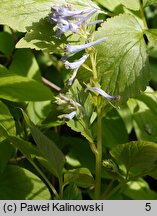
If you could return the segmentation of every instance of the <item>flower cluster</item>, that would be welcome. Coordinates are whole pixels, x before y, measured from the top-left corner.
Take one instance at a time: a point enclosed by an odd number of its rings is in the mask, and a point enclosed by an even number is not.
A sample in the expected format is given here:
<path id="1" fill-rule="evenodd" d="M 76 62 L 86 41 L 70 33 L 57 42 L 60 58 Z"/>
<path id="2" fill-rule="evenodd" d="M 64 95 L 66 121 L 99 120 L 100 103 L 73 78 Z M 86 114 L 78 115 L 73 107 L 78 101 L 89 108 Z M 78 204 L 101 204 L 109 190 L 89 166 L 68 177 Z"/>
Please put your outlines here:
<path id="1" fill-rule="evenodd" d="M 97 20 L 93 22 L 88 22 L 88 21 L 97 11 L 97 9 L 91 8 L 83 9 L 85 10 L 72 9 L 71 6 L 67 5 L 68 6 L 55 6 L 51 8 L 50 21 L 56 24 L 56 25 L 57 30 L 56 37 L 60 38 L 62 34 L 66 32 L 71 31 L 74 33 L 78 33 L 80 28 L 85 22 L 87 26 L 90 25 L 94 25 L 103 21 L 104 20 Z M 75 45 L 67 44 L 65 48 L 65 52 L 69 54 L 65 56 L 62 59 L 67 69 L 72 69 L 73 73 L 68 82 L 69 85 L 72 85 L 73 82 L 81 65 L 85 62 L 89 55 L 86 52 L 81 58 L 74 62 L 71 62 L 67 61 L 68 57 L 73 55 L 76 53 L 86 49 L 97 44 L 102 42 L 106 40 L 108 38 L 102 38 L 95 41 L 90 42 L 80 45 Z"/>
<path id="2" fill-rule="evenodd" d="M 82 106 L 80 103 L 76 102 L 70 98 L 65 95 L 60 93 L 59 95 L 55 97 L 55 101 L 59 106 L 62 109 L 60 110 L 64 110 L 65 113 L 68 113 L 60 116 L 60 117 L 65 119 L 66 120 L 68 119 L 69 120 L 74 118 L 79 110 L 80 108 L 81 110 Z"/>
<path id="3" fill-rule="evenodd" d="M 60 38 L 62 34 L 66 33 L 64 32 L 72 31 L 73 33 L 77 33 L 82 25 L 92 17 L 97 11 L 97 9 L 89 8 L 83 10 L 73 9 L 72 9 L 70 5 L 65 5 L 67 6 L 55 6 L 51 8 L 50 21 L 51 22 L 55 24 L 56 24 L 57 30 L 56 37 Z M 94 25 L 94 24 L 102 22 L 102 20 L 96 20 L 98 21 L 86 23 L 88 24 L 86 25 Z"/>

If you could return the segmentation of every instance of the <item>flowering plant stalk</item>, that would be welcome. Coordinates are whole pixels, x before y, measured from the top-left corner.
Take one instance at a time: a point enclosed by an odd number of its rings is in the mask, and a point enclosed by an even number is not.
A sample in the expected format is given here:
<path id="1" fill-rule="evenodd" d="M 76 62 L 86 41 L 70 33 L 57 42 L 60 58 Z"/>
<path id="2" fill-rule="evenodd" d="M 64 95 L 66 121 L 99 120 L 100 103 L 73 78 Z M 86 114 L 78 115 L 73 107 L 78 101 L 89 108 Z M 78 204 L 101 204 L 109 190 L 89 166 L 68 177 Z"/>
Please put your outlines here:
<path id="1" fill-rule="evenodd" d="M 157 99 L 156 95 L 157 83 L 156 69 L 157 65 L 157 51 L 156 6 L 155 1 L 147 0 L 117 1 L 87 0 L 44 0 L 40 1 L 30 0 L 25 1 L 13 0 L 2 0 L 0 4 L 1 11 L 0 16 L 0 145 L 0 199 L 11 200 L 16 199 L 61 199 L 66 200 L 97 199 L 156 199 L 157 195 L 151 184 L 157 180 L 157 108 Z"/>
<path id="2" fill-rule="evenodd" d="M 102 119 L 104 115 L 104 110 L 105 106 L 103 106 L 104 100 L 112 101 L 118 99 L 118 96 L 112 96 L 108 94 L 100 88 L 100 81 L 99 75 L 97 71 L 97 54 L 94 48 L 96 44 L 104 43 L 109 38 L 105 37 L 95 40 L 90 41 L 94 36 L 94 32 L 89 32 L 89 26 L 98 24 L 102 22 L 102 20 L 95 20 L 94 22 L 90 22 L 90 18 L 99 11 L 94 8 L 90 8 L 83 10 L 72 9 L 70 6 L 56 6 L 51 9 L 52 12 L 49 17 L 50 22 L 55 23 L 57 32 L 55 36 L 60 40 L 65 32 L 71 31 L 73 35 L 74 34 L 80 34 L 84 35 L 85 43 L 80 45 L 75 45 L 67 44 L 64 50 L 66 55 L 62 57 L 62 61 L 64 62 L 65 68 L 73 70 L 73 74 L 68 81 L 68 85 L 71 86 L 77 77 L 77 73 L 79 69 L 82 65 L 86 63 L 87 59 L 91 60 L 90 61 L 91 67 L 91 76 L 87 83 L 84 83 L 84 94 L 89 94 L 90 91 L 95 92 L 93 96 L 96 102 L 95 107 L 97 116 L 95 121 L 97 121 L 97 137 L 95 141 L 91 139 L 89 144 L 91 149 L 95 156 L 95 188 L 95 192 L 94 199 L 100 199 L 101 191 L 101 180 L 102 158 Z M 73 107 L 68 108 L 71 109 L 70 113 L 63 115 L 64 119 L 69 120 L 73 119 L 79 121 L 83 124 L 84 128 L 88 128 L 84 120 L 84 115 L 86 115 L 86 112 L 82 113 L 82 117 L 80 119 L 80 114 L 83 110 L 83 104 L 80 105 L 78 102 L 73 102 Z M 84 55 L 79 59 L 73 62 L 69 62 L 67 59 L 74 55 L 84 49 Z M 68 102 L 73 101 L 73 99 L 67 99 L 66 96 L 59 98 L 67 102 L 67 106 L 69 106 Z M 81 111 L 80 106 L 82 109 Z"/>

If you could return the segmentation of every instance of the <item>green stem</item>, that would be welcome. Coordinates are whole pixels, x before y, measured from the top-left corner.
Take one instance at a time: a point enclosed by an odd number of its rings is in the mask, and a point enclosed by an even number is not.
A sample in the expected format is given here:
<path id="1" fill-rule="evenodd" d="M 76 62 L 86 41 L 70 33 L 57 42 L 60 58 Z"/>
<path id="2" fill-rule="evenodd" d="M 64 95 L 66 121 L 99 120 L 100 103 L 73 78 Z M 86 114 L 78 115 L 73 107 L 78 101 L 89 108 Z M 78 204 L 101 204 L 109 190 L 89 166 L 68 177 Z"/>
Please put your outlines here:
<path id="1" fill-rule="evenodd" d="M 142 18 L 142 19 L 144 26 L 145 29 L 149 29 L 148 28 L 147 22 L 145 17 L 144 10 L 142 3 L 140 1 L 140 10 Z"/>
<path id="2" fill-rule="evenodd" d="M 100 112 L 98 113 L 97 128 L 98 133 L 97 136 L 97 145 L 96 162 L 96 169 L 95 186 L 95 199 L 100 199 L 101 185 L 101 175 L 102 159 L 102 117 Z"/>
<path id="3" fill-rule="evenodd" d="M 95 54 L 96 53 L 91 53 L 90 56 L 92 67 L 93 77 L 94 81 L 96 81 L 97 83 L 98 79 L 96 67 Z"/>
<path id="4" fill-rule="evenodd" d="M 59 196 L 61 200 L 63 197 L 63 187 L 64 189 L 63 184 L 63 182 L 62 175 L 59 179 Z"/>

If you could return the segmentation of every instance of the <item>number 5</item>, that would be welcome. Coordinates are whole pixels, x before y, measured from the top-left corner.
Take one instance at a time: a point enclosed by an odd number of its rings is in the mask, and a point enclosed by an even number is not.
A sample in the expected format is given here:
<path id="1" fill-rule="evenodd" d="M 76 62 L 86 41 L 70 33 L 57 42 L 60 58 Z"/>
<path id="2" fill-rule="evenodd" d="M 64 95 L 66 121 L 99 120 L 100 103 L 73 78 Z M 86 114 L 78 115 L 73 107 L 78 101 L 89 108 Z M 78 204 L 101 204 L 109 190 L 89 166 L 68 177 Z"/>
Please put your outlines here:
<path id="1" fill-rule="evenodd" d="M 145 208 L 146 211 L 150 211 L 151 209 L 151 203 L 146 203 Z"/>

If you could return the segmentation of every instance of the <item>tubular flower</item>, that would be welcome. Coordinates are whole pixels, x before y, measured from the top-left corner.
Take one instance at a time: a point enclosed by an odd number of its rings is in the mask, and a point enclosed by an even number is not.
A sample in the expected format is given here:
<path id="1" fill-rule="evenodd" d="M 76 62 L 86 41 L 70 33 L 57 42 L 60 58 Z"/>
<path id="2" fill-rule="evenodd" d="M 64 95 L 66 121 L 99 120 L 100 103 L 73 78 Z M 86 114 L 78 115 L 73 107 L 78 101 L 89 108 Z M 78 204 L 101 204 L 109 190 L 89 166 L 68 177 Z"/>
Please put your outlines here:
<path id="1" fill-rule="evenodd" d="M 77 72 L 79 68 L 85 61 L 88 57 L 90 55 L 86 54 L 79 59 L 79 60 L 72 63 L 68 62 L 67 59 L 70 55 L 73 55 L 78 52 L 82 50 L 86 49 L 97 44 L 107 40 L 107 38 L 105 37 L 100 39 L 99 39 L 95 41 L 81 45 L 72 45 L 68 44 L 65 49 L 65 51 L 71 53 L 69 56 L 67 55 L 63 57 L 62 56 L 62 61 L 64 61 L 65 66 L 67 69 L 71 68 L 69 69 L 74 69 L 74 71 L 72 77 L 69 79 L 68 84 L 71 85 L 77 74 Z"/>
<path id="2" fill-rule="evenodd" d="M 64 118 L 69 120 L 73 119 L 76 115 L 76 111 L 74 111 L 68 114 L 66 114 L 65 113 Z"/>
<path id="3" fill-rule="evenodd" d="M 78 70 L 83 63 L 85 62 L 89 55 L 87 54 L 84 55 L 78 60 L 74 62 L 71 62 L 71 63 L 67 61 L 65 61 L 64 65 L 65 63 L 65 68 L 68 69 L 73 69 L 74 70 L 73 74 L 68 81 L 68 84 L 71 85 L 72 85 L 73 81 L 75 78 L 77 74 Z"/>
<path id="4" fill-rule="evenodd" d="M 81 45 L 72 45 L 68 44 L 65 49 L 65 52 L 74 53 L 81 51 L 97 44 L 107 40 L 107 38 L 105 37 L 103 38 L 101 38 L 95 41 Z"/>
<path id="5" fill-rule="evenodd" d="M 92 91 L 96 91 L 98 93 L 102 96 L 106 98 L 106 99 L 111 101 L 112 100 L 119 99 L 119 96 L 112 96 L 106 93 L 106 92 L 99 88 L 95 87 L 90 87 L 92 88 L 86 88 L 85 91 L 86 92 L 90 90 Z"/>
<path id="6" fill-rule="evenodd" d="M 83 23 L 90 19 L 97 11 L 97 9 L 89 8 L 88 8 L 84 10 L 73 9 L 69 6 L 65 6 L 61 5 L 63 6 L 55 6 L 51 8 L 51 13 L 49 16 L 49 21 L 56 24 L 57 30 L 56 37 L 60 38 L 62 34 L 63 34 L 66 32 L 71 31 L 75 33 L 77 33 L 79 30 Z"/>

